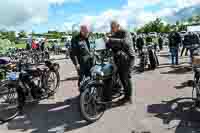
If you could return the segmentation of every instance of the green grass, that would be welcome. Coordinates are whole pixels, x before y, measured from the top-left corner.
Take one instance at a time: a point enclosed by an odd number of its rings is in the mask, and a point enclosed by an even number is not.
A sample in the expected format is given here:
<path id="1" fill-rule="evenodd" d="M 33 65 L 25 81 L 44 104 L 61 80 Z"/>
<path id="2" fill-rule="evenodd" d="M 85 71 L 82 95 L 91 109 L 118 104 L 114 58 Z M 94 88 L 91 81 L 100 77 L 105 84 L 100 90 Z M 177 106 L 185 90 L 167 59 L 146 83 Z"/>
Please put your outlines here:
<path id="1" fill-rule="evenodd" d="M 24 43 L 19 43 L 21 44 L 16 44 L 16 48 L 26 48 L 26 44 Z M 66 43 L 60 43 L 60 45 L 62 48 L 65 44 Z M 50 46 L 51 48 L 51 43 L 47 43 L 46 46 Z"/>
<path id="2" fill-rule="evenodd" d="M 16 48 L 26 48 L 26 44 L 24 43 L 20 43 L 22 44 L 16 44 Z"/>

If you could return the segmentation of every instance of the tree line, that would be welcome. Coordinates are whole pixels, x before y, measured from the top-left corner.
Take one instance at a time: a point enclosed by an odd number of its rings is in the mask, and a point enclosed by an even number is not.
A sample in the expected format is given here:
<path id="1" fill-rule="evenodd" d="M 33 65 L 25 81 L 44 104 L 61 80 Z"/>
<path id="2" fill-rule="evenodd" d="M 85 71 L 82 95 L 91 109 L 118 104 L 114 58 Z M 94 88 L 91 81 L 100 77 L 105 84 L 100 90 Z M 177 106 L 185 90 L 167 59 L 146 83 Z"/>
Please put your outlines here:
<path id="1" fill-rule="evenodd" d="M 185 31 L 187 30 L 187 26 L 189 25 L 193 25 L 200 24 L 200 15 L 195 15 L 189 18 L 184 20 L 178 21 L 174 24 L 166 24 L 162 21 L 163 20 L 159 18 L 155 19 L 157 20 L 151 21 L 143 26 L 137 29 L 136 30 L 137 33 L 146 33 L 153 32 L 164 33 L 168 33 L 172 31 Z"/>

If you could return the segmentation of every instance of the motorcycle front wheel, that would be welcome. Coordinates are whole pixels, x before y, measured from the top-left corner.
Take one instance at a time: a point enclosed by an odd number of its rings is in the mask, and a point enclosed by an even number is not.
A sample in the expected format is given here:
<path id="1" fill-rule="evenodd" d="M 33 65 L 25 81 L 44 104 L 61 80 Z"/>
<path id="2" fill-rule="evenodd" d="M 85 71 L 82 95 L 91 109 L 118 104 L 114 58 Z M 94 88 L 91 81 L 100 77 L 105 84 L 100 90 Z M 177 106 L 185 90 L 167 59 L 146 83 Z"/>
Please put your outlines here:
<path id="1" fill-rule="evenodd" d="M 105 111 L 105 105 L 97 103 L 99 102 L 102 97 L 102 92 L 103 88 L 104 87 L 100 86 L 93 84 L 92 84 L 85 87 L 88 88 L 84 90 L 80 95 L 80 110 L 83 117 L 86 121 L 90 122 L 94 122 L 100 119 L 103 115 Z"/>

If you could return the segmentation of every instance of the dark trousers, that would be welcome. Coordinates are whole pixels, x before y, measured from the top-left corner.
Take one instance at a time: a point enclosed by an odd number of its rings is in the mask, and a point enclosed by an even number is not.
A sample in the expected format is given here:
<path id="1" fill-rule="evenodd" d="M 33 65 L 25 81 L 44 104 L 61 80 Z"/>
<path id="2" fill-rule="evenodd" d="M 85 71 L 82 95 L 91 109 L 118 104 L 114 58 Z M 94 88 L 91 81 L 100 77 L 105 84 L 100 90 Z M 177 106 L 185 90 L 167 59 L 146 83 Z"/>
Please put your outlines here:
<path id="1" fill-rule="evenodd" d="M 131 97 L 132 95 L 132 89 L 131 72 L 134 65 L 134 57 L 128 57 L 125 53 L 121 52 L 120 52 L 114 57 L 115 61 L 116 65 L 117 65 L 119 77 L 123 86 L 125 94 L 125 97 Z M 104 90 L 104 95 L 106 99 L 110 101 L 112 96 L 112 90 L 113 84 L 111 84 L 109 83 L 113 80 L 108 80 L 104 82 L 106 86 Z"/>
<path id="2" fill-rule="evenodd" d="M 84 65 L 82 65 L 80 66 L 79 77 L 79 83 L 82 81 L 84 76 L 86 77 L 90 76 L 90 68 Z"/>
<path id="3" fill-rule="evenodd" d="M 84 76 L 86 77 L 90 76 L 90 68 L 91 70 L 93 63 L 92 65 L 92 60 L 93 59 L 89 58 L 88 59 L 85 63 L 81 63 L 80 66 L 79 76 L 78 85 L 80 85 L 80 82 L 83 80 Z"/>
<path id="4" fill-rule="evenodd" d="M 190 63 L 192 63 L 193 58 L 193 54 L 194 50 L 193 49 L 189 49 L 190 53 Z"/>
<path id="5" fill-rule="evenodd" d="M 171 59 L 173 66 L 174 64 L 178 65 L 178 48 L 170 48 L 171 55 Z"/>
<path id="6" fill-rule="evenodd" d="M 163 50 L 163 44 L 159 44 L 159 49 L 162 50 Z"/>

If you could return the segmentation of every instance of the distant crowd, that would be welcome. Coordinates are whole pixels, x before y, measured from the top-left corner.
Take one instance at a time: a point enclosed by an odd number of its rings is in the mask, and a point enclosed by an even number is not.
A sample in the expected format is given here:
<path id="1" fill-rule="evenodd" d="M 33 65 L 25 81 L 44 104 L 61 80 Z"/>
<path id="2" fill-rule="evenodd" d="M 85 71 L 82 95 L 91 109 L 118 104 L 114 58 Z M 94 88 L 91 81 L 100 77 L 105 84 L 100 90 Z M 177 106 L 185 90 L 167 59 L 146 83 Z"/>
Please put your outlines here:
<path id="1" fill-rule="evenodd" d="M 43 39 L 39 41 L 35 39 L 29 38 L 27 41 L 26 46 L 26 50 L 30 50 L 43 51 L 47 50 L 50 51 L 54 51 L 56 55 L 57 54 L 58 54 L 60 50 L 60 46 L 58 41 L 56 40 L 49 42 L 48 43 L 47 38 L 45 39 Z M 50 45 L 46 44 L 49 43 L 50 43 Z"/>
<path id="2" fill-rule="evenodd" d="M 139 35 L 132 34 L 134 48 L 136 52 L 141 53 L 145 45 L 154 44 L 156 52 L 162 50 L 164 45 L 169 47 L 169 50 L 171 54 L 172 64 L 174 65 L 178 65 L 179 63 L 178 58 L 179 54 L 179 50 L 180 52 L 180 56 L 184 56 L 183 55 L 185 51 L 185 56 L 189 55 L 188 54 L 188 50 L 190 53 L 190 57 L 192 60 L 192 55 L 193 51 L 191 47 L 196 44 L 199 44 L 200 46 L 200 33 L 194 32 L 178 33 L 180 32 L 172 32 L 168 34 L 160 34 L 156 35 L 148 34 L 137 34 Z M 181 47 L 182 47 L 181 52 L 180 49 Z"/>

